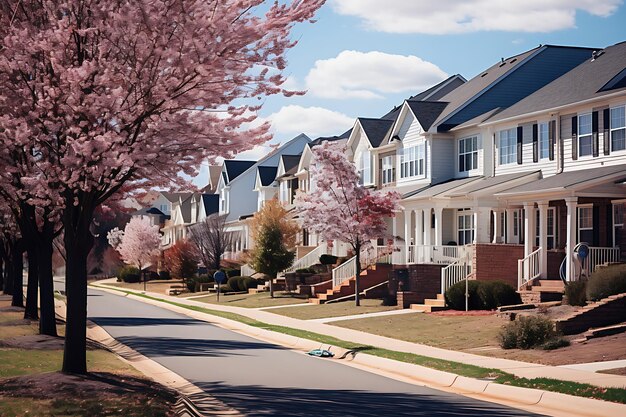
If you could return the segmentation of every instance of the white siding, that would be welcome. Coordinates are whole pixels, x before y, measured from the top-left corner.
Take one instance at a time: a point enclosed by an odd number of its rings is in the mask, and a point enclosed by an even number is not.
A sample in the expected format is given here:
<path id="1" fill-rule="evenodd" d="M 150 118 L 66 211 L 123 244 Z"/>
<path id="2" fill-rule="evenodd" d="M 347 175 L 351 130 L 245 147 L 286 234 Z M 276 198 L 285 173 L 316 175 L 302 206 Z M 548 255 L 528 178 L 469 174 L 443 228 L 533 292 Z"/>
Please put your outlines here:
<path id="1" fill-rule="evenodd" d="M 451 157 L 456 158 L 455 153 L 455 142 L 454 138 L 434 138 L 428 141 L 433 143 L 430 145 L 431 150 L 427 155 L 427 159 L 431 163 L 427 165 L 431 166 L 430 177 L 433 184 L 434 184 L 454 178 L 455 174 L 455 163 L 451 161 Z"/>
<path id="2" fill-rule="evenodd" d="M 557 168 L 557 146 L 555 145 L 554 161 L 547 158 L 541 159 L 537 162 L 533 162 L 533 142 L 532 138 L 533 124 L 537 123 L 550 122 L 546 119 L 541 119 L 520 124 L 523 128 L 522 165 L 515 162 L 509 164 L 499 165 L 499 134 L 500 130 L 515 129 L 520 125 L 509 125 L 499 127 L 496 132 L 496 150 L 497 152 L 495 160 L 496 166 L 495 175 L 501 175 L 541 170 L 544 177 L 550 176 L 556 174 Z"/>

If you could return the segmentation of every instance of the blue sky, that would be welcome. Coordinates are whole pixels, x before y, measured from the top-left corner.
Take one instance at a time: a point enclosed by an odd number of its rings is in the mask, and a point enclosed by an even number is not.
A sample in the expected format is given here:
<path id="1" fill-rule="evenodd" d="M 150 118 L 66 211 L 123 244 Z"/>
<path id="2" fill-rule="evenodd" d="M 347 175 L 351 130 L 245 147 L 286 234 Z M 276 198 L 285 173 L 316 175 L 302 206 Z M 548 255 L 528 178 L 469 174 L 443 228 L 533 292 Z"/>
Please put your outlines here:
<path id="1" fill-rule="evenodd" d="M 356 117 L 379 117 L 406 98 L 427 88 L 449 75 L 458 73 L 469 79 L 500 60 L 543 44 L 571 45 L 602 48 L 626 40 L 626 7 L 623 0 L 442 0 L 329 0 L 318 13 L 316 23 L 296 25 L 292 36 L 300 41 L 287 55 L 289 65 L 284 74 L 289 75 L 288 87 L 309 90 L 305 96 L 287 98 L 279 96 L 268 97 L 258 116 L 273 122 L 274 142 L 285 142 L 303 131 L 312 138 L 341 133 L 351 127 Z M 259 148 L 239 155 L 239 159 L 256 159 L 267 152 L 267 148 Z"/>

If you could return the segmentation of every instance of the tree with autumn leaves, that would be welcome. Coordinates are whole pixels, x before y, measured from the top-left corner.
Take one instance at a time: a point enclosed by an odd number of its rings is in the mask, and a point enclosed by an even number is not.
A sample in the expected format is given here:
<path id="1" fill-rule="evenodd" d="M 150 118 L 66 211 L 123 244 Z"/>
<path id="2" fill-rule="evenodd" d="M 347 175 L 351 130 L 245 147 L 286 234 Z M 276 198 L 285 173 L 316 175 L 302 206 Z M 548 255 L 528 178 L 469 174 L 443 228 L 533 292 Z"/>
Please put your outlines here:
<path id="1" fill-rule="evenodd" d="M 386 219 L 394 216 L 397 209 L 398 194 L 390 191 L 376 191 L 359 184 L 359 179 L 355 165 L 347 159 L 345 145 L 327 141 L 313 148 L 313 156 L 311 164 L 311 191 L 297 195 L 295 203 L 303 220 L 303 227 L 314 231 L 327 241 L 337 240 L 350 245 L 356 257 L 355 298 L 357 307 L 360 305 L 359 294 L 359 278 L 361 270 L 361 259 L 362 251 L 371 245 L 371 240 L 387 236 Z"/>
<path id="2" fill-rule="evenodd" d="M 90 230 L 96 209 L 118 194 L 154 186 L 170 187 L 181 183 L 179 172 L 194 175 L 203 160 L 217 156 L 229 157 L 269 140 L 268 125 L 247 129 L 265 95 L 294 93 L 282 90 L 285 52 L 296 44 L 289 37 L 295 23 L 311 20 L 324 0 L 266 3 L 261 0 L 149 0 L 121 1 L 99 0 L 1 0 L 0 7 L 0 161 L 3 168 L 20 174 L 18 198 L 35 208 L 34 229 L 40 232 L 43 220 L 57 221 L 63 230 L 66 264 L 67 319 L 63 371 L 73 373 L 86 373 L 87 258 L 94 241 Z M 16 187 L 7 180 L 0 187 Z"/>

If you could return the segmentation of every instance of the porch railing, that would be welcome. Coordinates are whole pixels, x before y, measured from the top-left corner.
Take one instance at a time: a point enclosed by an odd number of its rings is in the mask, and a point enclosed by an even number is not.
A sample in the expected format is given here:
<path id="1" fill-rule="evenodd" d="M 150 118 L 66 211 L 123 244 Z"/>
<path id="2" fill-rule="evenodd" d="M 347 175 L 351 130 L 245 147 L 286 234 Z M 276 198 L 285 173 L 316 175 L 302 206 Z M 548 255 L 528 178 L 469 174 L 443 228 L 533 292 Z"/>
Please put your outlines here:
<path id="1" fill-rule="evenodd" d="M 319 257 L 324 254 L 326 254 L 328 249 L 326 242 L 323 242 L 318 246 L 310 252 L 301 258 L 297 260 L 288 268 L 283 271 L 283 274 L 286 273 L 294 272 L 298 269 L 307 268 L 318 263 L 319 263 Z"/>
<path id="2" fill-rule="evenodd" d="M 251 276 L 255 274 L 256 272 L 249 264 L 245 264 L 241 266 L 241 275 L 244 276 Z"/>
<path id="3" fill-rule="evenodd" d="M 539 278 L 541 274 L 540 267 L 540 260 L 542 248 L 540 247 L 524 258 L 518 260 L 518 289 L 520 289 L 529 282 L 534 279 Z"/>
<path id="4" fill-rule="evenodd" d="M 588 277 L 596 270 L 598 266 L 608 263 L 619 262 L 620 260 L 620 252 L 618 247 L 608 248 L 610 247 L 589 247 L 589 255 L 584 267 Z"/>
<path id="5" fill-rule="evenodd" d="M 445 264 L 451 264 L 455 262 L 464 255 L 464 251 L 466 250 L 466 246 L 436 245 L 413 245 L 408 247 L 408 255 L 406 263 L 411 264 L 422 264 L 426 263 Z M 402 263 L 405 263 L 404 259 Z"/>
<path id="6" fill-rule="evenodd" d="M 333 288 L 340 285 L 345 281 L 351 278 L 356 276 L 356 255 L 332 270 L 332 282 Z"/>
<path id="7" fill-rule="evenodd" d="M 457 251 L 458 259 L 441 269 L 441 294 L 445 294 L 448 288 L 469 278 L 472 268 L 473 250 L 473 246 L 469 245 L 458 247 L 461 248 Z"/>

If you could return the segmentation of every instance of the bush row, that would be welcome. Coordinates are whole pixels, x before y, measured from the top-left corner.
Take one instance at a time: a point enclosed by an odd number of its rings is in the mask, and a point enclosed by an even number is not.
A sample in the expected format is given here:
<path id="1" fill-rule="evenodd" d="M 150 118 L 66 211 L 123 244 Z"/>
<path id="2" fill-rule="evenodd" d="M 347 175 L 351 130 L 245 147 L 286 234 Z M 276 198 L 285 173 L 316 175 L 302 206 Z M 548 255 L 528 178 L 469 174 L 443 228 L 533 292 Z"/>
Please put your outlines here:
<path id="1" fill-rule="evenodd" d="M 626 264 L 616 264 L 597 269 L 588 280 L 580 280 L 567 283 L 565 290 L 569 305 L 580 306 L 584 306 L 587 301 L 597 301 L 615 294 L 626 293 Z"/>
<path id="2" fill-rule="evenodd" d="M 501 281 L 483 281 L 469 280 L 467 284 L 469 296 L 468 303 L 470 310 L 492 310 L 504 305 L 510 305 L 522 303 L 520 297 L 513 287 L 506 283 Z M 465 299 L 466 285 L 464 280 L 450 287 L 445 294 L 446 304 L 453 309 L 458 310 L 465 310 Z"/>

